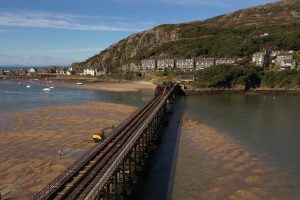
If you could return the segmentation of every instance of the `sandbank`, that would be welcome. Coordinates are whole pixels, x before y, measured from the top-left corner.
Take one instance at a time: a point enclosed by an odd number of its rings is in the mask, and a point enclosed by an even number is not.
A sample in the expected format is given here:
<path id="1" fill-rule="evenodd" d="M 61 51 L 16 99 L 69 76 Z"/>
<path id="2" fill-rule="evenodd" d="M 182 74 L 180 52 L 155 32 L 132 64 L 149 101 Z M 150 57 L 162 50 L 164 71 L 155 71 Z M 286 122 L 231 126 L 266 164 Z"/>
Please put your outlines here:
<path id="1" fill-rule="evenodd" d="M 92 139 L 91 134 L 98 129 L 108 126 L 117 125 L 132 113 L 137 108 L 129 106 L 107 103 L 88 103 L 86 104 L 59 106 L 53 106 L 42 108 L 11 114 L 6 114 L 0 115 L 0 189 L 3 199 L 29 199 L 38 192 L 76 160 L 86 151 L 95 145 Z M 58 155 L 59 149 L 63 155 Z"/>
<path id="2" fill-rule="evenodd" d="M 152 91 L 155 89 L 155 85 L 153 83 L 149 82 L 91 82 L 93 83 L 87 82 L 85 82 L 81 85 L 79 85 L 73 84 L 72 87 L 88 89 L 100 90 L 104 91 L 121 92 L 128 92 L 147 91 Z M 66 86 L 71 86 L 69 82 Z"/>

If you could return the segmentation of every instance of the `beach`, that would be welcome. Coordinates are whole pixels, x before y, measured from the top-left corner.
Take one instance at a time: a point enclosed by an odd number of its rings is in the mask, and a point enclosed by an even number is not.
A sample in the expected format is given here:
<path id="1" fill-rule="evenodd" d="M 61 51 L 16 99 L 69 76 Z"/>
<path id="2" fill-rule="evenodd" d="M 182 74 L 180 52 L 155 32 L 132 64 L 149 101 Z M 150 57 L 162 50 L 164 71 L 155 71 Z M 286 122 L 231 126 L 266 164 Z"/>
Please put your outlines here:
<path id="1" fill-rule="evenodd" d="M 9 79 L 12 80 L 16 80 L 19 82 L 26 84 L 34 83 L 38 83 L 46 85 L 47 81 L 51 81 L 50 85 L 77 88 L 97 90 L 103 91 L 122 92 L 127 92 L 148 91 L 152 91 L 154 90 L 156 86 L 153 81 L 148 81 L 146 80 L 142 81 L 109 80 L 103 80 L 95 78 L 87 77 L 73 77 L 63 76 L 59 76 L 57 77 L 49 78 L 46 80 L 41 78 L 37 78 L 35 79 L 32 77 L 16 77 Z"/>
<path id="2" fill-rule="evenodd" d="M 97 90 L 107 91 L 118 92 L 127 92 L 146 91 L 152 91 L 155 89 L 155 85 L 151 82 L 145 82 L 139 81 L 141 82 L 85 82 L 81 85 L 79 85 L 72 83 L 67 83 L 66 86 L 70 86 L 78 88 L 90 89 Z"/>
<path id="3" fill-rule="evenodd" d="M 119 124 L 134 111 L 137 107 L 108 103 L 103 103 L 88 103 L 58 106 L 51 106 L 33 109 L 19 112 L 0 115 L 0 190 L 4 199 L 30 199 L 34 194 L 38 192 L 76 160 L 86 151 L 95 145 L 91 137 L 92 133 L 101 128 Z M 61 151 L 61 156 L 59 156 L 59 151 Z"/>
<path id="4" fill-rule="evenodd" d="M 115 81 L 101 80 L 96 78 L 74 77 L 61 77 L 57 76 L 59 77 L 48 79 L 52 81 L 52 85 L 60 85 L 60 86 L 76 88 L 88 89 L 104 91 L 121 92 L 128 92 L 147 91 L 152 91 L 154 90 L 156 86 L 153 82 L 154 81 Z M 45 81 L 41 79 L 36 82 L 43 82 Z"/>

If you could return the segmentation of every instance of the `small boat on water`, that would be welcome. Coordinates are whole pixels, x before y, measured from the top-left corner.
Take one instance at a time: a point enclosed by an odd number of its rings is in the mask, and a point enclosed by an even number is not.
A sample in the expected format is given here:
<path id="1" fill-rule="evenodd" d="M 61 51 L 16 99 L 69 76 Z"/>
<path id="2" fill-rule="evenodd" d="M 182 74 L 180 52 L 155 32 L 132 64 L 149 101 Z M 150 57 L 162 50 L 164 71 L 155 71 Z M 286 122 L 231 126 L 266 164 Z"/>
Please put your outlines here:
<path id="1" fill-rule="evenodd" d="M 28 85 L 27 84 L 27 88 L 30 88 L 32 86 Z"/>
<path id="2" fill-rule="evenodd" d="M 45 92 L 49 92 L 50 90 L 50 88 L 43 88 L 44 93 Z"/>
<path id="3" fill-rule="evenodd" d="M 83 83 L 79 82 L 75 83 L 78 85 L 83 85 Z"/>
<path id="4" fill-rule="evenodd" d="M 47 86 L 44 88 L 43 89 L 44 92 L 50 92 L 51 88 L 55 88 L 53 86 L 49 86 L 49 82 L 47 80 Z"/>
<path id="5" fill-rule="evenodd" d="M 54 89 L 54 87 L 52 86 L 48 87 L 51 89 Z"/>

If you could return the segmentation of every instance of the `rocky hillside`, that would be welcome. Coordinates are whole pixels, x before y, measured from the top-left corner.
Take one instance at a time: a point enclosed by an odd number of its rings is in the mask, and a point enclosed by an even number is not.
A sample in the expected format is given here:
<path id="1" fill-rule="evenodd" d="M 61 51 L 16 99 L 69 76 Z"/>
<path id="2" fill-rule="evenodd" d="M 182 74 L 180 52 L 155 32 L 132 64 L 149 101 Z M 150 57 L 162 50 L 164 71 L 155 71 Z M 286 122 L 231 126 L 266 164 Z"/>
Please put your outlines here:
<path id="1" fill-rule="evenodd" d="M 87 67 L 93 67 L 108 68 L 112 70 L 116 70 L 126 64 L 134 63 L 138 64 L 141 59 L 153 57 L 194 57 L 202 55 L 207 56 L 227 57 L 238 56 L 242 57 L 251 55 L 254 52 L 262 48 L 271 49 L 291 49 L 296 50 L 300 49 L 300 0 L 282 0 L 278 2 L 242 10 L 203 21 L 197 21 L 186 23 L 161 25 L 149 30 L 132 35 L 114 44 L 105 50 L 83 62 L 76 65 L 80 68 Z M 263 33 L 267 33 L 270 35 L 262 37 Z"/>

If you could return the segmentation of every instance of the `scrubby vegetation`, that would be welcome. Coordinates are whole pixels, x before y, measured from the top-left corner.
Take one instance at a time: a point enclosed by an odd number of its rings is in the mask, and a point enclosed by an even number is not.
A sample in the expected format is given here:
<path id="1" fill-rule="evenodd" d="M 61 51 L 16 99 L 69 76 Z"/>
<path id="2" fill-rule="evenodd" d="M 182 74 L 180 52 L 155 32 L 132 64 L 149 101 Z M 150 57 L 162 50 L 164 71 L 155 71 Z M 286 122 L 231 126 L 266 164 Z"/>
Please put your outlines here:
<path id="1" fill-rule="evenodd" d="M 138 73 L 130 72 L 126 73 L 117 72 L 113 73 L 110 76 L 109 74 L 109 78 L 116 80 L 121 80 L 136 81 L 141 80 L 143 79 L 142 74 Z"/>
<path id="2" fill-rule="evenodd" d="M 285 70 L 283 71 L 267 71 L 265 72 L 263 77 L 262 78 L 261 86 L 263 87 L 274 88 L 300 88 L 300 71 L 292 70 Z"/>
<path id="3" fill-rule="evenodd" d="M 277 70 L 266 70 L 265 72 L 262 68 L 250 67 L 242 67 L 231 65 L 225 65 L 221 66 L 217 66 L 209 68 L 195 72 L 196 81 L 192 83 L 192 86 L 199 88 L 244 88 L 246 89 L 262 87 L 267 88 L 300 88 L 300 71 L 294 70 L 285 70 L 281 71 Z"/>
<path id="4" fill-rule="evenodd" d="M 232 65 L 217 66 L 198 71 L 195 74 L 196 81 L 193 84 L 193 86 L 203 88 L 232 88 L 239 87 L 252 88 L 259 87 L 261 82 L 261 77 L 263 72 L 260 68 L 248 67 L 240 67 Z"/>

